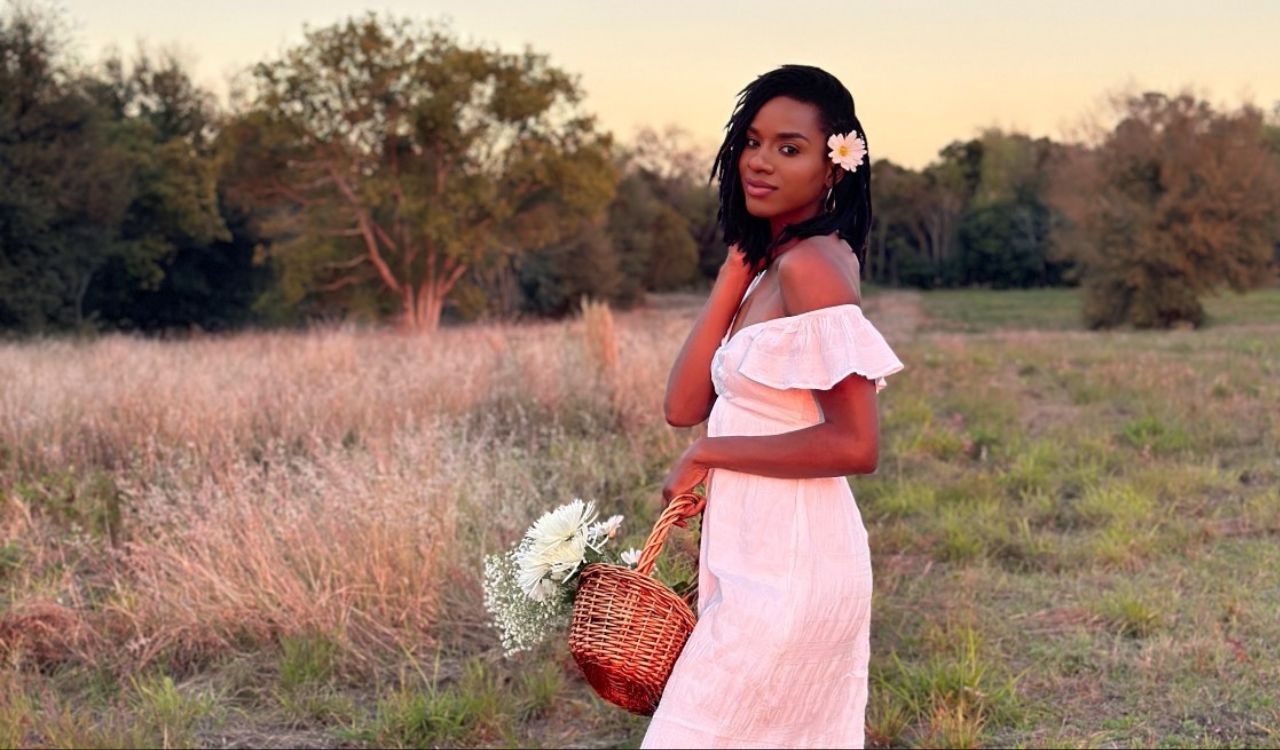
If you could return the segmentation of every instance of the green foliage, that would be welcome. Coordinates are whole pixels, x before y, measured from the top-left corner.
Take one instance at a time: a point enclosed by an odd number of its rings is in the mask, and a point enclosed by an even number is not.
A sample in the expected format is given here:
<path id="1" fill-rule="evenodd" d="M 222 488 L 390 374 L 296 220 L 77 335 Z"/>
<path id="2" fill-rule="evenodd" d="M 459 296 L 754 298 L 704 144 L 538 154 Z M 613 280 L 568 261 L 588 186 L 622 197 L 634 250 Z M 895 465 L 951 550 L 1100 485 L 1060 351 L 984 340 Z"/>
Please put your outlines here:
<path id="1" fill-rule="evenodd" d="M 584 296 L 615 301 L 620 299 L 625 276 L 621 273 L 619 258 L 608 236 L 602 229 L 591 227 L 561 243 L 545 246 L 528 253 L 523 260 L 519 276 L 524 298 L 529 309 L 542 314 L 563 315 L 572 312 Z"/>
<path id="2" fill-rule="evenodd" d="M 999 676 L 994 665 L 983 652 L 980 633 L 971 627 L 959 626 L 952 628 L 938 629 L 929 636 L 942 644 L 924 659 L 904 660 L 896 650 L 879 662 L 873 662 L 871 677 L 873 694 L 880 691 L 892 696 L 886 709 L 891 727 L 900 734 L 907 723 L 924 724 L 922 734 L 944 734 L 926 742 L 925 746 L 974 746 L 988 722 L 1007 723 L 1016 719 L 1021 711 L 1013 679 Z M 961 743 L 960 739 L 967 736 L 971 742 Z"/>
<path id="3" fill-rule="evenodd" d="M 211 691 L 180 690 L 168 675 L 147 675 L 132 679 L 135 716 L 138 728 L 145 731 L 165 746 L 188 746 L 194 743 L 194 730 L 201 719 L 215 715 L 219 705 L 219 697 Z"/>
<path id="4" fill-rule="evenodd" d="M 1065 265 L 1048 258 L 1049 209 L 1037 200 L 1032 199 L 1024 202 L 1006 202 L 973 209 L 963 216 L 959 230 L 960 249 L 949 271 L 956 284 L 989 286 L 998 289 L 1055 285 L 1062 284 Z"/>
<path id="5" fill-rule="evenodd" d="M 618 194 L 609 211 L 609 233 L 619 253 L 625 286 L 622 291 L 625 300 L 634 301 L 643 290 L 664 290 L 678 287 L 692 280 L 697 267 L 697 248 L 689 231 L 688 220 L 673 207 L 659 198 L 654 176 L 642 171 L 635 171 L 623 178 L 618 187 Z"/>
<path id="6" fill-rule="evenodd" d="M 0 166 L 0 277 L 0 327 L 32 331 L 85 324 L 84 295 L 105 259 L 126 253 L 119 232 L 130 200 L 125 154 L 111 147 L 110 136 L 91 99 L 77 87 L 62 62 L 51 20 L 21 9 L 0 18 Z"/>
<path id="7" fill-rule="evenodd" d="M 466 272 L 497 264 L 529 248 L 562 243 L 601 216 L 617 178 L 611 164 L 611 137 L 595 132 L 592 119 L 575 110 L 581 95 L 573 79 L 532 51 L 512 55 L 459 42 L 445 26 L 369 15 L 307 32 L 305 42 L 254 68 L 256 89 L 251 108 L 228 125 L 227 179 L 235 202 L 263 209 L 261 228 L 272 239 L 265 251 L 280 267 L 292 302 L 311 296 L 334 298 L 344 309 L 366 292 L 390 301 L 406 327 L 429 329 L 437 326 L 446 300 Z"/>
<path id="8" fill-rule="evenodd" d="M 528 720 L 545 716 L 560 697 L 566 687 L 563 670 L 558 663 L 543 662 L 521 674 L 520 679 L 519 713 L 522 719 Z"/>
<path id="9" fill-rule="evenodd" d="M 56 19 L 20 9 L 0 21 L 0 164 L 5 164 L 0 193 L 0 327 L 27 331 L 126 324 L 129 317 L 145 317 L 132 301 L 138 293 L 157 290 L 165 278 L 165 267 L 180 247 L 201 247 L 231 239 L 216 204 L 216 169 L 209 155 L 198 150 L 213 116 L 208 95 L 196 88 L 171 57 L 154 69 L 145 55 L 127 77 L 118 59 L 109 61 L 101 78 L 72 69 L 65 63 L 53 29 Z"/>
<path id="10" fill-rule="evenodd" d="M 1057 147 L 1046 139 L 1031 139 L 1025 135 L 989 129 L 979 138 L 952 142 L 924 169 L 917 173 L 880 159 L 872 165 L 872 188 L 876 219 L 863 272 L 875 282 L 932 288 L 940 286 L 979 285 L 1007 288 L 1064 284 L 1071 261 L 1051 253 L 1051 232 L 1058 218 L 1048 203 L 1044 164 L 1050 160 Z"/>
<path id="11" fill-rule="evenodd" d="M 1221 113 L 1186 92 L 1172 98 L 1153 91 L 1115 101 L 1119 122 L 1095 150 L 1075 152 L 1058 164 L 1054 202 L 1067 219 L 1056 241 L 1061 251 L 1070 253 L 1080 264 L 1085 295 L 1083 314 L 1087 325 L 1098 328 L 1129 324 L 1142 328 L 1202 325 L 1206 318 L 1201 298 L 1223 285 L 1241 291 L 1264 285 L 1274 278 L 1277 234 L 1280 223 L 1280 161 L 1265 144 L 1263 114 L 1249 105 L 1233 113 Z"/>

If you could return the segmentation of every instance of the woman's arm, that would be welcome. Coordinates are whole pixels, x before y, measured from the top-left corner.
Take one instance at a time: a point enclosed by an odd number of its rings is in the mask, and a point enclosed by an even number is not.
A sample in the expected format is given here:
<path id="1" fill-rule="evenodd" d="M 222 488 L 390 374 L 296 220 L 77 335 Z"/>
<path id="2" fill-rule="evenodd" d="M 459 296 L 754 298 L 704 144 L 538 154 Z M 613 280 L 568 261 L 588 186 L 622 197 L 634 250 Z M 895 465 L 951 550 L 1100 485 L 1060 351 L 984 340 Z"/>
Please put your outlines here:
<path id="1" fill-rule="evenodd" d="M 743 264 L 743 255 L 735 245 L 730 247 L 727 257 L 721 267 L 709 298 L 694 324 L 673 365 L 667 385 L 664 401 L 664 416 L 670 425 L 681 427 L 695 426 L 708 418 L 716 396 L 710 377 L 711 360 L 730 324 L 752 278 L 750 271 Z"/>
<path id="2" fill-rule="evenodd" d="M 874 381 L 854 373 L 828 389 L 812 391 L 825 419 L 822 423 L 786 433 L 761 436 L 721 436 L 700 438 L 686 451 L 669 474 L 663 493 L 667 500 L 698 485 L 711 467 L 781 478 L 810 478 L 872 473 L 877 469 L 879 453 L 877 400 Z M 839 262 L 813 245 L 795 248 L 776 261 L 786 314 L 791 315 L 841 304 L 861 303 L 856 290 Z"/>
<path id="3" fill-rule="evenodd" d="M 828 390 L 814 392 L 823 411 L 824 423 L 777 435 L 702 437 L 695 444 L 691 460 L 708 468 L 720 468 L 773 477 L 802 478 L 871 474 L 877 470 L 879 454 L 877 405 L 874 382 L 857 374 L 852 374 Z"/>

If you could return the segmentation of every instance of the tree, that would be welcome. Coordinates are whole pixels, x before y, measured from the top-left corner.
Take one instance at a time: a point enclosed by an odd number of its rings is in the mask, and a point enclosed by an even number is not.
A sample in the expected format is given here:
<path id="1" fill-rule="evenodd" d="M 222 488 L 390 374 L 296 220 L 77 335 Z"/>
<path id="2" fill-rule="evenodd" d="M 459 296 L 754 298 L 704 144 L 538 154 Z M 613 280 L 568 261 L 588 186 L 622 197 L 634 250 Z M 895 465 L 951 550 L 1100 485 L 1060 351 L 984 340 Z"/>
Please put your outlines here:
<path id="1" fill-rule="evenodd" d="M 209 323 L 208 318 L 226 314 L 211 293 L 213 287 L 246 280 L 243 247 L 237 252 L 219 206 L 217 191 L 217 166 L 210 146 L 218 118 L 213 96 L 195 85 L 172 53 L 153 57 L 142 48 L 130 67 L 115 55 L 106 58 L 101 76 L 85 76 L 85 87 L 99 107 L 111 147 L 120 154 L 128 177 L 128 201 L 119 230 L 121 240 L 131 251 L 107 258 L 86 296 L 86 304 L 105 321 L 120 327 L 154 328 Z M 210 273 L 231 272 L 229 278 L 200 278 L 202 268 Z M 240 308 L 248 309 L 242 298 Z"/>
<path id="2" fill-rule="evenodd" d="M 84 94 L 74 72 L 64 64 L 56 17 L 13 5 L 9 13 L 0 16 L 0 327 L 28 330 L 79 326 L 85 324 L 84 299 L 92 280 L 107 259 L 131 250 L 119 239 L 119 228 L 128 204 L 128 173 L 125 155 L 109 147 L 107 131 L 91 99 Z"/>
<path id="3" fill-rule="evenodd" d="M 1221 114 L 1186 92 L 1172 98 L 1157 92 L 1112 99 L 1122 117 L 1095 148 L 1077 150 L 1057 165 L 1053 200 L 1069 221 L 1055 240 L 1080 263 L 1085 294 L 1084 316 L 1091 327 L 1104 327 L 1129 322 L 1139 327 L 1168 327 L 1183 321 L 1198 326 L 1205 320 L 1200 298 L 1225 284 L 1240 292 L 1269 281 L 1275 274 L 1274 247 L 1280 232 L 1280 161 L 1265 145 L 1262 113 L 1248 104 L 1238 112 Z"/>
<path id="4" fill-rule="evenodd" d="M 977 139 L 965 142 L 955 141 L 940 151 L 940 159 L 926 167 L 923 172 L 929 188 L 920 211 L 927 241 L 925 249 L 936 274 L 951 258 L 957 236 L 959 220 L 967 209 L 980 181 L 983 157 L 983 143 Z"/>
<path id="5" fill-rule="evenodd" d="M 697 269 L 697 248 L 689 231 L 688 222 L 677 210 L 657 196 L 651 175 L 639 169 L 632 169 L 619 184 L 616 198 L 609 208 L 608 233 L 619 255 L 623 280 L 620 292 L 624 303 L 637 301 L 646 290 L 670 289 L 691 281 Z"/>
<path id="6" fill-rule="evenodd" d="M 953 283 L 965 285 L 980 284 L 1001 288 L 1040 286 L 1061 284 L 1067 264 L 1050 258 L 1049 236 L 1054 217 L 1043 199 L 1046 188 L 1046 165 L 1053 154 L 1053 145 L 1046 139 L 1032 139 L 1020 133 L 1007 134 L 994 127 L 982 132 L 980 169 L 973 197 L 959 225 L 959 251 L 948 266 L 948 275 Z"/>
<path id="7" fill-rule="evenodd" d="M 900 166 L 887 159 L 879 159 L 872 163 L 873 225 L 869 239 L 864 272 L 868 278 L 884 283 L 934 286 L 938 279 L 938 270 L 929 251 L 930 245 L 928 227 L 934 193 L 926 175 Z"/>
<path id="8" fill-rule="evenodd" d="M 228 178 L 238 201 L 275 207 L 263 230 L 274 239 L 267 252 L 278 261 L 296 299 L 306 294 L 353 293 L 372 286 L 396 299 L 403 327 L 417 330 L 436 329 L 447 297 L 468 270 L 568 236 L 602 214 L 617 181 L 610 159 L 610 137 L 594 132 L 594 119 L 575 111 L 580 95 L 575 81 L 529 49 L 518 55 L 460 45 L 444 27 L 380 19 L 371 14 L 307 33 L 305 43 L 276 60 L 255 66 L 256 91 L 251 107 L 227 128 L 236 145 Z"/>
<path id="9" fill-rule="evenodd" d="M 619 299 L 624 278 L 619 269 L 619 257 L 603 227 L 590 225 L 579 232 L 558 242 L 536 249 L 524 255 L 518 271 L 519 279 L 529 309 L 537 313 L 561 316 L 577 310 L 582 297 L 611 300 Z"/>
<path id="10" fill-rule="evenodd" d="M 19 7 L 0 19 L 0 326 L 28 330 L 80 327 L 96 322 L 119 323 L 140 290 L 155 290 L 165 277 L 165 265 L 181 245 L 204 245 L 229 238 L 215 202 L 213 164 L 195 151 L 195 141 L 165 132 L 183 124 L 154 106 L 151 110 L 132 106 L 144 96 L 156 104 L 185 102 L 178 94 L 194 96 L 194 87 L 178 88 L 187 78 L 171 60 L 161 67 L 125 78 L 119 65 L 108 64 L 105 79 L 67 65 L 57 33 L 58 16 Z M 207 107 L 201 111 L 203 126 L 209 123 Z"/>

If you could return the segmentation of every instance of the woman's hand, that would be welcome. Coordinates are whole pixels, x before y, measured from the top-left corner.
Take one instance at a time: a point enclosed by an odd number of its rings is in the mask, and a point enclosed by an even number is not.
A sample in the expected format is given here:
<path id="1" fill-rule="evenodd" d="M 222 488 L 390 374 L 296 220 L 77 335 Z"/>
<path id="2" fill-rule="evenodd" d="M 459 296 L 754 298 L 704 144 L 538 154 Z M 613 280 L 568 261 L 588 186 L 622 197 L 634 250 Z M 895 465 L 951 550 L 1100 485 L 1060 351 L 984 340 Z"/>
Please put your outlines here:
<path id="1" fill-rule="evenodd" d="M 726 283 L 744 291 L 756 273 L 746 265 L 746 257 L 740 248 L 739 243 L 729 246 L 726 258 L 719 271 L 718 278 L 724 279 Z"/>
<path id="2" fill-rule="evenodd" d="M 663 495 L 664 507 L 681 494 L 691 493 L 698 484 L 704 483 L 709 473 L 709 467 L 700 463 L 699 459 L 703 445 L 703 438 L 699 438 L 683 453 L 670 470 L 663 485 Z M 682 528 L 687 527 L 686 516 L 675 523 Z M 702 505 L 700 502 L 696 507 L 699 513 Z"/>

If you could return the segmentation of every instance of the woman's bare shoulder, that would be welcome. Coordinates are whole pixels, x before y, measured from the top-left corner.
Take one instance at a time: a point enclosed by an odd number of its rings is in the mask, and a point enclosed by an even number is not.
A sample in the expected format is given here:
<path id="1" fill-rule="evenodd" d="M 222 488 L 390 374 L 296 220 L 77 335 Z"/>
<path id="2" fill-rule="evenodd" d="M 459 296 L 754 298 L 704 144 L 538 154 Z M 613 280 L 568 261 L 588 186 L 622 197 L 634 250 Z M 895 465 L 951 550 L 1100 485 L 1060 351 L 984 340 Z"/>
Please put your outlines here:
<path id="1" fill-rule="evenodd" d="M 859 304 L 861 300 L 857 283 L 858 273 L 857 259 L 844 241 L 829 237 L 812 237 L 802 240 L 776 260 L 778 278 L 787 315 L 794 315 L 816 309 L 843 304 Z"/>

